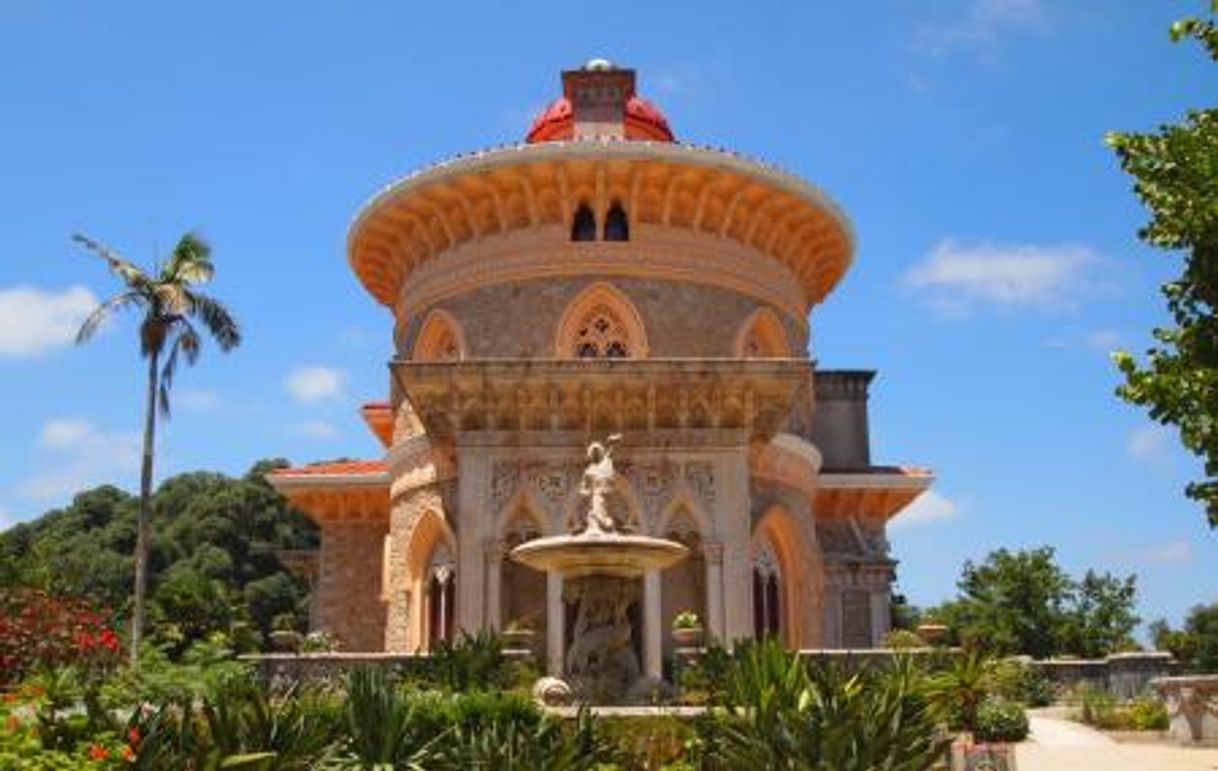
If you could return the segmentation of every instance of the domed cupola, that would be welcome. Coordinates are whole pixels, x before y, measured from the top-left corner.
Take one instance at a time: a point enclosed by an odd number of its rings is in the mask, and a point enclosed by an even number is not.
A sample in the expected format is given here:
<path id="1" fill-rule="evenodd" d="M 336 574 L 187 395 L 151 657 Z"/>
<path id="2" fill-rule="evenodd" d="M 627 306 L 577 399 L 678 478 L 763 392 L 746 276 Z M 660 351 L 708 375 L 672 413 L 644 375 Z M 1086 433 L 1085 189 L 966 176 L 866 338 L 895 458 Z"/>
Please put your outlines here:
<path id="1" fill-rule="evenodd" d="M 635 70 L 620 68 L 605 59 L 592 59 L 581 68 L 562 72 L 563 95 L 543 109 L 534 120 L 526 136 L 527 143 L 601 138 L 669 142 L 675 140 L 666 117 L 656 106 L 636 94 Z"/>

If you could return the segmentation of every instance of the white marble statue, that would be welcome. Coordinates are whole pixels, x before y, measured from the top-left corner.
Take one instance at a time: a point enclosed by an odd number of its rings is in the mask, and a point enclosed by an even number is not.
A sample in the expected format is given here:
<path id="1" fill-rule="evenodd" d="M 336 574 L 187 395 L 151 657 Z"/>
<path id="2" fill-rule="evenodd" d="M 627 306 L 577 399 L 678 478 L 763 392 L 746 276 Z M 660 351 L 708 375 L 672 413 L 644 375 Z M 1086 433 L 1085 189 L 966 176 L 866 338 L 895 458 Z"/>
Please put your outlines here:
<path id="1" fill-rule="evenodd" d="M 613 490 L 613 485 L 616 474 L 612 458 L 613 447 L 621 438 L 621 434 L 612 434 L 604 442 L 594 441 L 588 446 L 587 455 L 589 462 L 583 474 L 579 493 L 590 500 L 582 534 L 604 534 L 616 532 L 617 526 L 608 510 L 606 501 L 608 496 Z"/>

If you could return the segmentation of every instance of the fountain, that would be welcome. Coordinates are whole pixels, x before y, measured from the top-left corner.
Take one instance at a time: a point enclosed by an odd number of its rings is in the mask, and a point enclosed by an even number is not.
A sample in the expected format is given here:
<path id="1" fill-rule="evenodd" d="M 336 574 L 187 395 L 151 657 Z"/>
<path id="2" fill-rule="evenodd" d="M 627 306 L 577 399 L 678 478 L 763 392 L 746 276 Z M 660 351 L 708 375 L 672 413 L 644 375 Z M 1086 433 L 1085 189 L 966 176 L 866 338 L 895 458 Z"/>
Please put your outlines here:
<path id="1" fill-rule="evenodd" d="M 639 661 L 633 645 L 634 633 L 628 610 L 638 599 L 637 579 L 649 570 L 666 568 L 684 558 L 689 550 L 678 542 L 623 532 L 606 505 L 616 476 L 612 458 L 613 446 L 622 438 L 615 433 L 602 442 L 594 441 L 587 448 L 589 463 L 584 472 L 579 490 L 590 501 L 582 522 L 574 522 L 575 532 L 528 541 L 512 550 L 510 557 L 536 570 L 557 572 L 564 580 L 564 602 L 575 607 L 575 622 L 563 665 L 573 691 L 580 698 L 595 703 L 618 703 L 640 679 Z M 547 678 L 546 687 L 562 686 Z"/>

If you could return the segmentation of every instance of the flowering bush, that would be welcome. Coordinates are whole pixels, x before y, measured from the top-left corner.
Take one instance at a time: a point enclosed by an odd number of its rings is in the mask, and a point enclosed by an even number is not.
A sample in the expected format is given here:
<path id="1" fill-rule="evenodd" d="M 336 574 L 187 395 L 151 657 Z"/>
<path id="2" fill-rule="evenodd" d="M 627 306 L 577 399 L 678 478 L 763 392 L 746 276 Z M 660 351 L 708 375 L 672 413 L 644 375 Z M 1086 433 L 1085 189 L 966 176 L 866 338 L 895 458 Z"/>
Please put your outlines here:
<path id="1" fill-rule="evenodd" d="M 110 669 L 121 660 L 122 643 L 108 621 L 109 614 L 101 612 L 83 599 L 56 597 L 42 590 L 24 587 L 0 587 L 0 685 L 16 682 L 36 668 L 69 665 L 96 672 Z"/>

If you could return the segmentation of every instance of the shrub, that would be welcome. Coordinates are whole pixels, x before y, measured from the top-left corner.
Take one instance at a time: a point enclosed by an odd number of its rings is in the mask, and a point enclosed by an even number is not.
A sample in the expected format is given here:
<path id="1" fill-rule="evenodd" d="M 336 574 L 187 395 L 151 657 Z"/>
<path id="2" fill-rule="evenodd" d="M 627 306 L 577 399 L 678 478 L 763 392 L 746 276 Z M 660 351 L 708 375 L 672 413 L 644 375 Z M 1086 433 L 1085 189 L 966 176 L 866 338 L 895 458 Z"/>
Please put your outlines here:
<path id="1" fill-rule="evenodd" d="M 890 669 L 866 669 L 852 674 L 833 664 L 810 671 L 798 657 L 773 639 L 741 646 L 731 673 L 726 695 L 730 709 L 725 719 L 700 722 L 709 732 L 701 735 L 704 757 L 723 757 L 730 769 L 775 768 L 883 768 L 892 771 L 924 771 L 941 757 L 949 740 L 938 730 L 942 715 L 923 674 L 909 659 L 898 659 Z"/>
<path id="2" fill-rule="evenodd" d="M 109 622 L 109 613 L 99 610 L 86 600 L 54 596 L 42 590 L 23 587 L 0 588 L 0 685 L 17 682 L 36 668 L 70 665 L 92 672 L 107 672 L 121 661 L 122 644 Z"/>
<path id="3" fill-rule="evenodd" d="M 927 643 L 916 633 L 907 629 L 893 629 L 885 637 L 885 646 L 894 649 L 906 649 L 927 647 Z"/>
<path id="4" fill-rule="evenodd" d="M 1026 738 L 1029 731 L 1029 723 L 1023 706 L 1014 702 L 996 699 L 991 699 L 982 703 L 977 711 L 976 724 L 974 735 L 977 740 L 984 742 L 1018 742 Z"/>
<path id="5" fill-rule="evenodd" d="M 1083 694 L 1081 716 L 1083 722 L 1105 730 L 1130 731 L 1144 731 L 1167 730 L 1170 720 L 1164 704 L 1152 698 L 1139 698 L 1123 702 L 1119 702 L 1105 692 L 1088 691 Z"/>
<path id="6" fill-rule="evenodd" d="M 1040 670 L 1018 659 L 1008 659 L 999 666 L 995 674 L 993 689 L 995 694 L 1003 699 L 1020 703 L 1029 707 L 1041 707 L 1051 705 L 1056 698 L 1056 689 L 1052 681 Z"/>

